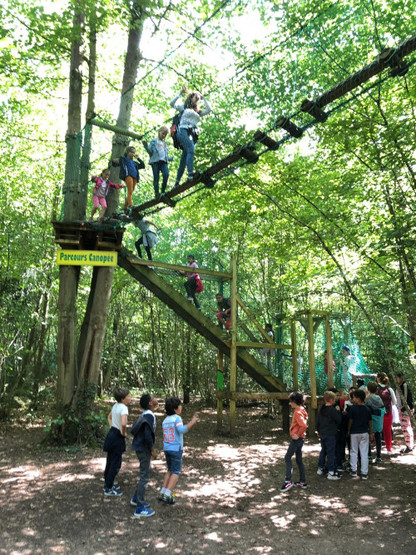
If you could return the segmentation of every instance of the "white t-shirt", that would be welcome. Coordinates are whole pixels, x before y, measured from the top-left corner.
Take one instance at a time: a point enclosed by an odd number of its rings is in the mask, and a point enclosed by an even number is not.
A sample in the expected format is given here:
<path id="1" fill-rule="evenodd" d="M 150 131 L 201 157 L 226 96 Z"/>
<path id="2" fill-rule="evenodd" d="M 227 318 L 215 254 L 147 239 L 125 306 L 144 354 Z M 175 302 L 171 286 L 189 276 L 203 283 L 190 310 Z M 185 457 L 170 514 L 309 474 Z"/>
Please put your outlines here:
<path id="1" fill-rule="evenodd" d="M 122 415 L 128 415 L 128 406 L 122 403 L 115 403 L 112 408 L 111 415 L 112 413 L 112 426 L 118 428 L 121 433 L 122 429 Z"/>

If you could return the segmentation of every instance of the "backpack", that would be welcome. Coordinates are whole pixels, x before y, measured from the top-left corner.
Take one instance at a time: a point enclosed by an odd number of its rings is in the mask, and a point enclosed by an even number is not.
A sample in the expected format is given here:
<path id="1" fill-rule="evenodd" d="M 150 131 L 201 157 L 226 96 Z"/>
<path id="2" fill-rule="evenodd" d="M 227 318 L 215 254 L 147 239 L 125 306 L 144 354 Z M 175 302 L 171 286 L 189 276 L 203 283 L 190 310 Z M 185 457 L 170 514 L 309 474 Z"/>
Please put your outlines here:
<path id="1" fill-rule="evenodd" d="M 195 293 L 201 293 L 203 290 L 203 285 L 201 280 L 198 274 L 195 278 L 196 284 L 196 288 Z"/>
<path id="2" fill-rule="evenodd" d="M 172 138 L 174 148 L 177 149 L 183 150 L 182 146 L 179 142 L 177 137 L 177 133 L 179 126 L 182 114 L 178 112 L 174 116 L 172 120 L 170 131 L 170 134 Z"/>
<path id="3" fill-rule="evenodd" d="M 388 387 L 379 387 L 377 392 L 378 394 L 381 398 L 383 402 L 384 406 L 386 410 L 386 414 L 391 414 L 392 410 L 392 398 Z"/>

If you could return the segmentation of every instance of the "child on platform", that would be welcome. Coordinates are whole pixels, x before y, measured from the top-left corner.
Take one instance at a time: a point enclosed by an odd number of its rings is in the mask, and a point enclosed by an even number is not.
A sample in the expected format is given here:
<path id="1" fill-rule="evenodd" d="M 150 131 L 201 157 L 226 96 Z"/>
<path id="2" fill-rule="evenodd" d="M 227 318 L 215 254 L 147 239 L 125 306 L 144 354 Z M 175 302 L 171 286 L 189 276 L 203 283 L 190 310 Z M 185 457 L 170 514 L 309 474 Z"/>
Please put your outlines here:
<path id="1" fill-rule="evenodd" d="M 120 179 L 125 181 L 127 188 L 127 196 L 124 207 L 125 211 L 129 207 L 133 205 L 132 196 L 136 186 L 140 178 L 138 170 L 146 168 L 144 162 L 137 156 L 135 147 L 129 146 L 122 157 L 112 160 L 112 166 L 120 167 L 120 173 L 119 175 Z"/>
<path id="2" fill-rule="evenodd" d="M 365 404 L 365 392 L 359 389 L 352 392 L 352 400 L 353 404 L 349 410 L 348 434 L 351 442 L 350 454 L 351 474 L 352 477 L 357 477 L 358 452 L 360 453 L 361 465 L 361 476 L 364 481 L 368 478 L 368 457 L 369 441 L 373 439 L 372 426 L 372 417 L 370 409 Z"/>
<path id="3" fill-rule="evenodd" d="M 308 419 L 308 415 L 304 406 L 304 401 L 302 393 L 298 392 L 292 392 L 289 397 L 289 402 L 291 407 L 294 411 L 290 428 L 290 434 L 291 440 L 285 456 L 286 472 L 285 480 L 280 490 L 282 492 L 289 491 L 295 485 L 303 489 L 307 488 L 305 473 L 302 457 L 302 449 L 306 432 Z M 299 471 L 300 482 L 292 483 L 292 477 L 293 469 L 291 460 L 294 453 L 296 457 L 296 461 Z"/>
<path id="4" fill-rule="evenodd" d="M 118 487 L 114 485 L 114 480 L 120 470 L 122 462 L 122 454 L 126 449 L 126 444 L 125 439 L 126 435 L 128 410 L 127 406 L 131 400 L 131 396 L 129 390 L 125 388 L 119 388 L 115 390 L 114 395 L 116 402 L 113 406 L 108 416 L 108 420 L 110 428 L 104 442 L 103 451 L 107 452 L 107 459 L 104 474 L 105 483 L 104 492 L 104 496 L 120 496 L 123 494 Z"/>
<path id="5" fill-rule="evenodd" d="M 99 177 L 95 176 L 91 177 L 91 182 L 95 183 L 93 190 L 92 197 L 93 203 L 93 207 L 89 221 L 93 221 L 93 217 L 101 205 L 101 208 L 98 219 L 100 220 L 104 217 L 107 207 L 106 198 L 108 194 L 110 187 L 118 189 L 126 186 L 114 183 L 109 180 L 110 174 L 110 169 L 104 169 Z"/>
<path id="6" fill-rule="evenodd" d="M 169 176 L 168 162 L 174 159 L 169 154 L 168 147 L 165 140 L 169 130 L 166 126 L 162 126 L 158 131 L 158 137 L 151 140 L 149 144 L 145 140 L 141 142 L 150 156 L 149 163 L 151 165 L 153 173 L 153 182 L 155 197 L 159 197 L 159 186 L 160 172 L 162 175 L 162 185 L 161 194 L 164 195 L 165 193 Z"/>
<path id="7" fill-rule="evenodd" d="M 321 446 L 321 451 L 319 457 L 317 474 L 321 476 L 324 472 L 326 458 L 327 460 L 328 474 L 327 478 L 330 480 L 339 480 L 341 476 L 336 472 L 336 457 L 337 435 L 342 421 L 342 417 L 339 406 L 335 408 L 336 394 L 331 391 L 326 391 L 323 396 L 325 404 L 321 408 L 318 414 L 317 423 L 317 431 Z"/>
<path id="8" fill-rule="evenodd" d="M 189 431 L 195 424 L 198 420 L 198 416 L 196 412 L 188 424 L 184 425 L 181 417 L 182 407 L 181 399 L 174 397 L 166 399 L 165 408 L 167 416 L 163 422 L 163 447 L 167 465 L 167 471 L 164 477 L 163 485 L 158 499 L 168 504 L 174 504 L 176 500 L 172 493 L 178 481 L 182 465 L 183 447 L 183 435 Z"/>

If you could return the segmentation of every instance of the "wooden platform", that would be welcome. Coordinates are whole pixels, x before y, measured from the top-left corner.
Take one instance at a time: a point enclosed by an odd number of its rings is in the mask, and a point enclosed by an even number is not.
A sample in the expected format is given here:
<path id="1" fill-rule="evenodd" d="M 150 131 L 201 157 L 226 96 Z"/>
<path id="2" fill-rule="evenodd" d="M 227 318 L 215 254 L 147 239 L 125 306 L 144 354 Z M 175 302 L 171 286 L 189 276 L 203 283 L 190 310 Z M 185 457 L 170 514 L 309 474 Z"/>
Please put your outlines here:
<path id="1" fill-rule="evenodd" d="M 112 250 L 119 251 L 122 244 L 124 229 L 117 220 L 108 220 L 108 223 L 88 222 L 83 221 L 75 222 L 64 222 L 52 221 L 55 233 L 55 242 L 59 244 L 63 249 L 88 250 Z"/>

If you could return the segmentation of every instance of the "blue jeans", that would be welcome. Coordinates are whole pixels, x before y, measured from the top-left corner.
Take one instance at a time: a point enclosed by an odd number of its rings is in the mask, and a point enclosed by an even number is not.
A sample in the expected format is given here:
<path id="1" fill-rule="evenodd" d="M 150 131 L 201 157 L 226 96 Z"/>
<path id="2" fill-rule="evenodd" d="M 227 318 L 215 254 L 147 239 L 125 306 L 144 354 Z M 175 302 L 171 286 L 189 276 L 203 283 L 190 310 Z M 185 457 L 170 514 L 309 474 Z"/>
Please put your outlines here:
<path id="1" fill-rule="evenodd" d="M 285 481 L 291 481 L 293 469 L 291 460 L 293 455 L 296 454 L 296 461 L 299 471 L 300 479 L 301 483 L 306 481 L 305 475 L 305 471 L 302 458 L 302 449 L 304 442 L 304 438 L 300 438 L 296 440 L 292 439 L 289 445 L 287 452 L 285 456 L 286 470 L 286 474 Z"/>
<path id="2" fill-rule="evenodd" d="M 327 459 L 327 464 L 328 470 L 331 474 L 335 473 L 336 469 L 336 453 L 337 437 L 336 435 L 320 434 L 321 449 L 318 462 L 318 467 L 324 470 L 325 464 L 325 459 Z"/>
<path id="3" fill-rule="evenodd" d="M 180 163 L 178 169 L 176 178 L 176 182 L 179 182 L 182 177 L 186 167 L 189 174 L 193 174 L 195 144 L 187 128 L 179 128 L 177 133 L 177 137 L 179 142 L 183 148 Z"/>
<path id="4" fill-rule="evenodd" d="M 146 487 L 150 478 L 151 468 L 151 452 L 145 451 L 137 451 L 136 453 L 140 463 L 139 480 L 137 484 L 136 493 L 137 505 L 143 505 L 145 498 L 145 493 Z"/>
<path id="5" fill-rule="evenodd" d="M 153 173 L 153 183 L 155 195 L 156 197 L 159 193 L 159 181 L 160 173 L 162 173 L 163 180 L 162 181 L 162 194 L 165 193 L 168 180 L 169 176 L 169 172 L 168 165 L 166 161 L 159 160 L 159 161 L 152 163 L 151 165 Z"/>

